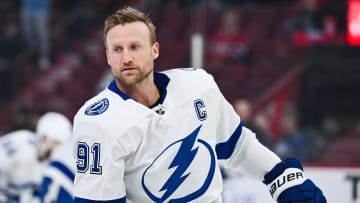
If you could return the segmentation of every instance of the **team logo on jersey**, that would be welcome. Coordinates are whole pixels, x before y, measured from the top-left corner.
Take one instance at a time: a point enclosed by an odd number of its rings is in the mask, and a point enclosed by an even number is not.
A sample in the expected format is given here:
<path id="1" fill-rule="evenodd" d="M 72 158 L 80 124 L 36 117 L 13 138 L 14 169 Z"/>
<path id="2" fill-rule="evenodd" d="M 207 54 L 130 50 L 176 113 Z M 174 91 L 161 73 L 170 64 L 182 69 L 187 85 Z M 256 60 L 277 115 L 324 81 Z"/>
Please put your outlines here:
<path id="1" fill-rule="evenodd" d="M 157 158 L 145 170 L 142 177 L 142 187 L 149 198 L 158 203 L 167 202 L 189 202 L 198 198 L 206 192 L 210 185 L 214 176 L 215 170 L 215 155 L 210 145 L 202 139 L 198 139 L 197 136 L 200 130 L 201 126 L 200 126 L 186 137 L 173 143 L 163 150 Z"/>
<path id="2" fill-rule="evenodd" d="M 106 98 L 104 98 L 94 103 L 87 108 L 86 107 L 85 113 L 86 115 L 93 116 L 101 114 L 107 110 L 109 106 L 109 100 Z"/>

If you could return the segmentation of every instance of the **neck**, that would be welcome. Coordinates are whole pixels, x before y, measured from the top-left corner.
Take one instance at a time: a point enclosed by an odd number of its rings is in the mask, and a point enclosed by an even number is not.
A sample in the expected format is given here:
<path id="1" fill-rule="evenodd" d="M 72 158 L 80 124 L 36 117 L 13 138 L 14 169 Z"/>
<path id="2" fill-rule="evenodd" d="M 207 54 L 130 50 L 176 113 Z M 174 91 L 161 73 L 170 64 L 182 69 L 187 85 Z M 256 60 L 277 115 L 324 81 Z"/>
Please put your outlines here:
<path id="1" fill-rule="evenodd" d="M 159 99 L 161 95 L 159 90 L 157 86 L 153 80 L 146 83 L 144 82 L 132 85 L 125 88 L 121 88 L 117 81 L 117 84 L 118 88 L 131 98 L 147 107 L 153 106 Z"/>

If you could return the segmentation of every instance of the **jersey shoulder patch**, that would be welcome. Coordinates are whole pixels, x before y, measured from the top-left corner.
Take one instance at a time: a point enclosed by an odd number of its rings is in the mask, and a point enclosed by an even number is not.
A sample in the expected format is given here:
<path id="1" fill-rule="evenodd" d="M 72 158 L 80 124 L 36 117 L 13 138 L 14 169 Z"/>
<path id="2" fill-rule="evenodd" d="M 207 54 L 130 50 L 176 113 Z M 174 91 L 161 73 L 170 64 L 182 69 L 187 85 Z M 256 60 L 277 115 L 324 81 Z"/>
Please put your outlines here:
<path id="1" fill-rule="evenodd" d="M 109 105 L 109 100 L 107 98 L 103 98 L 91 104 L 86 108 L 84 114 L 90 116 L 94 116 L 99 115 L 103 113 L 108 109 Z"/>

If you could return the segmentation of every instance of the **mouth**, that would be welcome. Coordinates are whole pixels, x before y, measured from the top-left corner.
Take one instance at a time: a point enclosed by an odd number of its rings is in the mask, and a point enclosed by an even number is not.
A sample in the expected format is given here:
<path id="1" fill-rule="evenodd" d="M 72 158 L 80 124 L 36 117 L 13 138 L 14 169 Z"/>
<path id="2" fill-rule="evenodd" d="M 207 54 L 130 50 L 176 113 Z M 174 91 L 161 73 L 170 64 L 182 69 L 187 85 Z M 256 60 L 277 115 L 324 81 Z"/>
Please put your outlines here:
<path id="1" fill-rule="evenodd" d="M 121 69 L 121 72 L 127 72 L 132 71 L 137 69 L 134 67 L 125 67 Z"/>

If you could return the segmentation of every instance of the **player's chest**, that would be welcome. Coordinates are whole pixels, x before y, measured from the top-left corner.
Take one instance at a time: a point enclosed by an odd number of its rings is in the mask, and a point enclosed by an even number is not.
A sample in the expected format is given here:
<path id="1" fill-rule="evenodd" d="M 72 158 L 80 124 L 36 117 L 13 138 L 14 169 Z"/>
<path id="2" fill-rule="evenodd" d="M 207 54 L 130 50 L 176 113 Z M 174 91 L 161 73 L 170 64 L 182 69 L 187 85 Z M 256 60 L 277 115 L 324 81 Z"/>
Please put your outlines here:
<path id="1" fill-rule="evenodd" d="M 155 107 L 151 110 L 156 112 L 156 116 L 154 116 L 150 122 L 146 121 L 145 130 L 141 131 L 143 133 L 141 141 L 134 152 L 128 158 L 126 162 L 125 173 L 125 180 L 128 184 L 128 191 L 144 191 L 147 197 L 151 198 L 155 202 L 160 200 L 172 198 L 176 199 L 189 198 L 196 198 L 203 194 L 199 192 L 193 193 L 194 191 L 207 190 L 216 173 L 216 155 L 215 155 L 217 112 L 216 104 L 211 103 L 211 100 L 199 97 L 187 101 L 180 104 L 176 101 L 172 102 L 166 102 L 162 105 Z"/>
<path id="2" fill-rule="evenodd" d="M 152 110 L 157 111 L 158 115 L 146 126 L 147 130 L 143 132 L 142 139 L 134 153 L 128 161 L 128 165 L 130 168 L 142 168 L 144 175 L 152 173 L 152 177 L 156 177 L 158 172 L 161 172 L 157 175 L 162 176 L 162 172 L 172 172 L 167 169 L 175 164 L 184 164 L 184 167 L 189 168 L 197 166 L 194 170 L 208 171 L 210 167 L 215 161 L 214 147 L 216 143 L 216 123 L 217 115 L 215 105 L 205 99 L 197 98 L 179 105 L 164 104 L 163 106 L 157 106 Z"/>
<path id="3" fill-rule="evenodd" d="M 165 147 L 172 143 L 182 140 L 193 134 L 196 139 L 205 139 L 211 141 L 211 137 L 215 137 L 214 133 L 216 128 L 217 112 L 216 104 L 215 104 L 210 100 L 199 97 L 197 98 L 193 98 L 179 104 L 174 101 L 168 101 L 163 104 L 158 105 L 151 109 L 153 111 L 157 114 L 155 119 L 159 121 L 153 123 L 154 127 L 150 127 L 148 133 L 143 139 L 151 143 L 153 140 L 158 147 L 161 142 L 161 146 Z"/>

